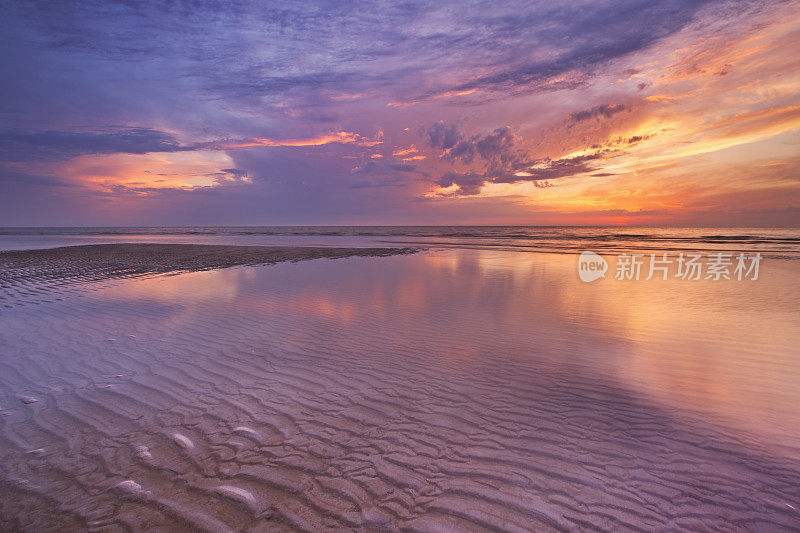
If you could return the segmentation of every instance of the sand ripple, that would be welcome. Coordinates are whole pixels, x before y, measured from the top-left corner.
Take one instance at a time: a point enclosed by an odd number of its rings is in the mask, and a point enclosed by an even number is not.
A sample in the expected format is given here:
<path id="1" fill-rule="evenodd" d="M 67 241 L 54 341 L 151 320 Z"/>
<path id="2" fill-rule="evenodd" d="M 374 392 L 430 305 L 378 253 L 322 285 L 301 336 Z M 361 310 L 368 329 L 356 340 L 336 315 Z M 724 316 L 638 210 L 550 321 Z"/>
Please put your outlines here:
<path id="1" fill-rule="evenodd" d="M 64 294 L 84 293 L 92 289 L 91 283 L 106 283 L 111 279 L 132 279 L 156 275 L 199 271 L 245 265 L 273 264 L 287 261 L 296 262 L 310 259 L 379 256 L 415 253 L 419 248 L 356 248 L 251 246 L 172 244 L 126 243 L 72 246 L 47 249 L 0 252 L 0 309 L 24 304 L 60 301 Z M 107 342 L 115 342 L 115 338 L 107 338 Z"/>
<path id="2" fill-rule="evenodd" d="M 153 303 L 124 308 L 85 298 L 67 298 L 61 303 L 13 308 L 0 324 L 0 405 L 0 526 L 5 530 L 190 530 L 219 531 L 344 530 L 471 531 L 674 530 L 797 530 L 800 526 L 800 472 L 796 464 L 774 457 L 746 437 L 712 427 L 702 419 L 678 418 L 641 402 L 602 377 L 560 371 L 520 358 L 503 357 L 491 335 L 476 335 L 473 341 L 480 362 L 456 363 L 429 347 L 438 333 L 420 322 L 415 339 L 367 324 L 352 326 L 344 336 L 334 323 L 302 321 L 289 314 L 269 313 L 267 293 L 291 293 L 291 287 L 268 286 L 245 313 L 235 314 L 212 301 L 187 313 L 169 314 Z"/>

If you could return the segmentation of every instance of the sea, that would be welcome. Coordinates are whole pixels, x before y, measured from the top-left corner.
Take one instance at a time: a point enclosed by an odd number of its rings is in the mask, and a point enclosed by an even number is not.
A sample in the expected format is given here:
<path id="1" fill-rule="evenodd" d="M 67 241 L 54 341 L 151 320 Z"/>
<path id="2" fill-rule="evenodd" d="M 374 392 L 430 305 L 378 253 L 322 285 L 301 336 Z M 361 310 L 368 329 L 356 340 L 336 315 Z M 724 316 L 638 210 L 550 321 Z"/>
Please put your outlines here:
<path id="1" fill-rule="evenodd" d="M 0 227 L 0 250 L 19 250 L 90 244 L 136 242 L 251 245 L 371 247 L 395 246 L 448 247 L 530 252 L 573 253 L 588 250 L 601 254 L 618 254 L 624 252 L 678 252 L 683 251 L 760 253 L 766 257 L 800 259 L 800 228 L 757 228 L 574 226 L 200 226 L 192 227 Z"/>
<path id="2" fill-rule="evenodd" d="M 800 233 L 799 229 L 467 226 L 362 227 L 257 227 L 127 228 L 7 228 L 0 230 L 0 248 L 10 250 L 101 243 L 139 242 L 301 246 L 415 246 L 419 253 L 235 267 L 164 275 L 92 276 L 39 264 L 4 282 L 0 256 L 0 516 L 16 517 L 4 530 L 412 531 L 581 531 L 585 530 L 800 531 Z M 744 253 L 748 269 L 739 278 L 733 256 L 725 277 L 710 255 Z M 702 276 L 680 276 L 678 255 L 704 255 Z M 671 257 L 667 276 L 650 272 L 662 250 Z M 640 277 L 622 259 L 624 251 L 642 253 Z M 596 264 L 609 266 L 584 279 L 583 252 Z"/>

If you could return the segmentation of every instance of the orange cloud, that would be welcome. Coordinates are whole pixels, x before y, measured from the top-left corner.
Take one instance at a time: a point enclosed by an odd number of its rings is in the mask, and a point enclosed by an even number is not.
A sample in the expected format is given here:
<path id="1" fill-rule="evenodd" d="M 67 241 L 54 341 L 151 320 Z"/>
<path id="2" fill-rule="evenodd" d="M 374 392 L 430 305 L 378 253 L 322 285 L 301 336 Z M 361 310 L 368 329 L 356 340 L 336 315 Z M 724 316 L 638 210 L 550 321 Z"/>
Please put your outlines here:
<path id="1" fill-rule="evenodd" d="M 456 91 L 447 91 L 429 96 L 426 98 L 406 101 L 404 102 L 390 102 L 386 104 L 386 107 L 395 108 L 406 108 L 420 103 L 426 100 L 432 100 L 464 96 L 481 92 L 477 89 L 473 88 L 471 89 Z"/>
<path id="2" fill-rule="evenodd" d="M 342 131 L 330 133 L 315 137 L 296 139 L 284 139 L 254 138 L 246 141 L 227 143 L 221 143 L 218 145 L 219 149 L 225 149 L 255 147 L 261 146 L 268 147 L 299 147 L 318 146 L 335 143 L 342 144 L 356 144 L 362 146 L 373 146 L 381 143 L 381 140 L 372 140 L 352 132 Z"/>
<path id="3" fill-rule="evenodd" d="M 92 155 L 75 158 L 59 169 L 60 174 L 72 181 L 90 189 L 105 190 L 121 187 L 140 190 L 175 189 L 189 190 L 197 188 L 218 186 L 237 175 L 230 172 L 235 165 L 231 157 L 220 151 L 197 151 L 165 153 Z M 251 180 L 245 176 L 239 176 L 239 182 L 246 183 Z"/>
<path id="4" fill-rule="evenodd" d="M 793 52 L 800 33 L 800 3 L 767 14 L 736 34 L 726 33 L 724 38 L 705 39 L 701 28 L 693 28 L 641 54 L 647 58 L 660 58 L 643 64 L 629 80 L 632 100 L 624 100 L 632 112 L 612 119 L 586 123 L 569 130 L 552 130 L 543 141 L 548 152 L 536 156 L 555 158 L 586 153 L 592 147 L 614 146 L 616 152 L 597 161 L 594 173 L 554 181 L 555 187 L 537 188 L 534 183 L 488 184 L 481 189 L 480 197 L 505 198 L 509 204 L 583 217 L 588 212 L 595 222 L 650 223 L 707 221 L 742 220 L 766 220 L 764 213 L 775 212 L 775 220 L 786 220 L 791 210 L 800 208 L 797 149 L 800 140 L 800 104 L 797 97 L 800 84 L 800 56 Z M 763 214 L 746 218 L 757 211 Z"/>
<path id="5" fill-rule="evenodd" d="M 415 145 L 413 145 L 407 148 L 406 148 L 394 150 L 392 153 L 395 156 L 403 156 L 416 153 L 418 151 Z"/>
<path id="6" fill-rule="evenodd" d="M 672 95 L 664 94 L 650 95 L 645 98 L 646 101 L 655 102 L 670 102 L 684 98 L 694 96 L 688 93 L 686 94 Z"/>

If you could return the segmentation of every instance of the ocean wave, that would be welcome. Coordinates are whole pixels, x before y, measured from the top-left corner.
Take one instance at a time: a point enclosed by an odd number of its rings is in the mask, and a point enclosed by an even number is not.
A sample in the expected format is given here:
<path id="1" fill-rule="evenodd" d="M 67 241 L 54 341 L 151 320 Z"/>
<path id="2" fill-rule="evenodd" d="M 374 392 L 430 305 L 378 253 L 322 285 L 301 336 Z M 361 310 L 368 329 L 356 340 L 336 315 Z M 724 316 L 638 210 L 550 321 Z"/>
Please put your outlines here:
<path id="1" fill-rule="evenodd" d="M 131 241 L 148 240 L 161 240 L 185 237 L 195 242 L 211 242 L 218 244 L 264 244 L 273 238 L 279 238 L 281 244 L 307 244 L 303 239 L 319 238 L 315 245 L 323 244 L 338 245 L 345 239 L 355 242 L 373 243 L 380 239 L 386 242 L 411 242 L 418 245 L 477 246 L 500 246 L 512 248 L 528 248 L 565 250 L 580 249 L 638 249 L 679 250 L 754 251 L 784 253 L 800 252 L 800 229 L 777 228 L 773 229 L 749 228 L 732 229 L 706 228 L 625 228 L 602 226 L 584 227 L 496 226 L 203 226 L 199 227 L 140 227 L 0 228 L 0 250 L 11 240 L 22 243 L 23 249 L 29 241 L 33 247 L 40 247 L 39 243 L 62 240 L 66 243 L 83 240 L 118 242 L 120 238 L 131 237 Z"/>

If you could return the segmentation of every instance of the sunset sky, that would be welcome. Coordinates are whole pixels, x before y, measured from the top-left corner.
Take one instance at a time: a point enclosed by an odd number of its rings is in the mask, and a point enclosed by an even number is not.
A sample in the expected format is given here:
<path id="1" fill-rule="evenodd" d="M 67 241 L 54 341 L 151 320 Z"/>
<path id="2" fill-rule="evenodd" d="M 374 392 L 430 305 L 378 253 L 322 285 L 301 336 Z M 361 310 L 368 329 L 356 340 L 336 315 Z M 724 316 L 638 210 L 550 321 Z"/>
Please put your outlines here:
<path id="1" fill-rule="evenodd" d="M 0 2 L 0 226 L 85 225 L 338 224 L 591 224 L 800 226 L 800 1 L 622 0 L 618 1 L 432 2 L 123 2 Z"/>

